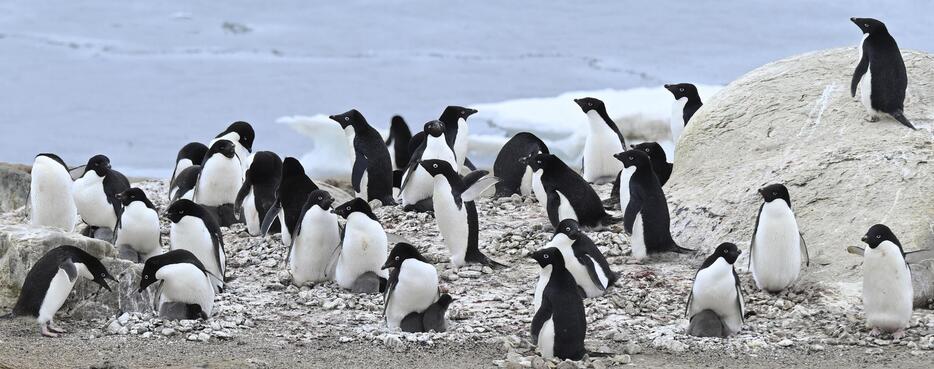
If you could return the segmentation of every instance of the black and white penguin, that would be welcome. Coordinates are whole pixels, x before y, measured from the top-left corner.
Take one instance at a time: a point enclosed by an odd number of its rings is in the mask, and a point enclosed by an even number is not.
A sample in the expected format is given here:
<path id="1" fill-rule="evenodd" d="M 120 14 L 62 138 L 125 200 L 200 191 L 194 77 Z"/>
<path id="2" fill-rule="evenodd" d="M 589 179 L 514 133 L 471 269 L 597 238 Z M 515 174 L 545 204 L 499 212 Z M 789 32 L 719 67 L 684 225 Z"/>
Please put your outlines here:
<path id="1" fill-rule="evenodd" d="M 630 200 L 624 214 L 624 226 L 630 237 L 632 256 L 638 260 L 644 259 L 649 253 L 672 252 L 684 253 L 695 251 L 678 246 L 672 238 L 670 231 L 670 216 L 666 198 L 659 181 L 652 168 L 651 161 L 645 152 L 633 149 L 613 155 L 627 167 L 637 168 L 630 179 Z"/>
<path id="2" fill-rule="evenodd" d="M 355 198 L 335 208 L 335 213 L 346 220 L 341 240 L 342 244 L 335 271 L 335 280 L 341 287 L 346 289 L 361 290 L 358 279 L 366 275 L 376 277 L 379 281 L 378 291 L 384 292 L 388 272 L 382 268 L 388 253 L 388 236 L 367 202 L 360 198 Z M 365 290 L 373 293 L 373 287 Z"/>
<path id="3" fill-rule="evenodd" d="M 217 279 L 205 267 L 199 258 L 186 249 L 175 249 L 147 260 L 142 272 L 139 290 L 140 293 L 159 280 L 156 302 L 161 312 L 164 308 L 164 304 L 168 302 L 188 304 L 189 312 L 188 319 L 207 319 L 212 315 L 214 303 L 215 291 L 212 285 L 212 280 Z"/>
<path id="4" fill-rule="evenodd" d="M 479 250 L 479 222 L 475 201 L 488 188 L 494 184 L 498 179 L 492 176 L 487 176 L 488 172 L 483 170 L 474 171 L 462 178 L 448 162 L 434 159 L 421 161 L 421 165 L 434 180 L 433 196 L 434 210 L 434 216 L 445 245 L 449 249 L 451 262 L 455 267 L 460 267 L 470 263 L 479 263 L 484 265 L 497 266 L 501 265 L 490 259 Z"/>
<path id="5" fill-rule="evenodd" d="M 212 207 L 220 207 L 228 204 L 232 206 L 236 201 L 237 195 L 243 181 L 243 171 L 240 160 L 237 156 L 235 144 L 231 141 L 225 139 L 221 139 L 214 142 L 205 156 L 197 182 L 194 189 L 193 201 L 201 205 Z"/>
<path id="6" fill-rule="evenodd" d="M 309 178 L 300 162 L 295 157 L 286 157 L 282 164 L 282 175 L 276 193 L 275 201 L 265 214 L 261 226 L 261 234 L 266 235 L 277 220 L 281 226 L 281 235 L 283 244 L 288 246 L 292 243 L 291 236 L 295 229 L 302 209 L 312 191 L 317 190 L 318 186 Z"/>
<path id="7" fill-rule="evenodd" d="M 561 251 L 553 247 L 549 247 L 532 252 L 531 257 L 536 260 L 543 269 L 549 269 L 547 281 L 542 289 L 540 306 L 536 307 L 531 329 L 531 336 L 543 358 L 549 359 L 555 357 L 560 359 L 579 360 L 587 353 L 584 344 L 587 326 L 583 298 L 573 276 L 566 267 Z"/>
<path id="8" fill-rule="evenodd" d="M 542 205 L 553 227 L 564 219 L 576 219 L 581 226 L 589 228 L 598 228 L 617 221 L 605 211 L 601 200 L 589 183 L 554 154 L 539 154 L 532 158 L 529 164 L 534 172 L 542 171 L 540 178 L 546 200 L 542 201 Z M 562 201 L 551 201 L 551 199 L 559 199 Z"/>
<path id="9" fill-rule="evenodd" d="M 427 122 L 424 126 L 424 140 L 411 156 L 402 180 L 401 193 L 402 203 L 405 210 L 424 212 L 432 210 L 433 178 L 418 164 L 422 161 L 435 159 L 446 161 L 454 168 L 458 167 L 453 149 L 449 146 L 445 137 L 445 124 L 438 120 Z"/>
<path id="10" fill-rule="evenodd" d="M 196 185 L 202 169 L 201 165 L 193 165 L 182 170 L 176 177 L 175 181 L 172 182 L 170 186 L 170 203 L 182 198 L 190 200 L 193 199 L 194 189 Z"/>
<path id="11" fill-rule="evenodd" d="M 449 145 L 453 149 L 458 165 L 458 172 L 465 166 L 469 140 L 469 131 L 467 123 L 467 119 L 472 115 L 478 112 L 477 110 L 458 106 L 447 106 L 438 119 L 444 123 L 445 131 L 445 137 Z"/>
<path id="12" fill-rule="evenodd" d="M 115 197 L 120 193 L 130 188 L 129 182 L 123 174 L 111 168 L 110 159 L 103 155 L 95 155 L 89 160 L 81 177 L 75 180 L 74 187 L 74 199 L 79 215 L 88 226 L 85 235 L 93 235 L 97 228 L 113 229 L 117 221 L 121 205 Z"/>
<path id="13" fill-rule="evenodd" d="M 201 165 L 204 158 L 209 148 L 201 142 L 190 142 L 181 148 L 177 154 L 175 166 L 170 181 L 170 188 L 169 197 L 172 198 L 174 194 L 172 191 L 176 179 L 181 172 L 187 168 L 196 165 Z"/>
<path id="14" fill-rule="evenodd" d="M 626 147 L 624 138 L 616 124 L 609 116 L 603 101 L 590 97 L 574 100 L 587 116 L 589 123 L 589 131 L 585 142 L 582 163 L 583 178 L 588 182 L 601 184 L 613 181 L 618 173 L 622 170 L 622 165 L 612 157 L 613 154 L 624 151 Z"/>
<path id="15" fill-rule="evenodd" d="M 31 178 L 29 194 L 29 216 L 31 225 L 57 228 L 66 232 L 74 231 L 78 215 L 74 195 L 74 182 L 69 172 L 69 168 L 59 156 L 51 153 L 41 153 L 36 156 L 31 171 Z"/>
<path id="16" fill-rule="evenodd" d="M 350 145 L 354 151 L 352 178 L 352 183 L 356 196 L 370 201 L 375 199 L 381 201 L 383 205 L 395 204 L 392 193 L 393 185 L 393 167 L 388 150 L 379 132 L 369 125 L 361 113 L 356 108 L 342 114 L 329 116 L 329 118 L 339 123 L 344 131 Z"/>
<path id="17" fill-rule="evenodd" d="M 551 240 L 543 248 L 553 247 L 558 249 L 563 257 L 565 266 L 583 292 L 585 297 L 595 297 L 603 295 L 606 290 L 616 282 L 618 276 L 610 268 L 605 258 L 591 239 L 581 231 L 577 222 L 571 219 L 565 219 L 559 223 Z M 539 282 L 534 299 L 536 309 L 539 305 L 543 291 L 549 279 L 544 277 Z"/>
<path id="18" fill-rule="evenodd" d="M 403 319 L 412 313 L 423 313 L 439 298 L 439 282 L 437 270 L 415 247 L 408 243 L 400 242 L 394 246 L 381 269 L 393 268 L 389 275 L 388 284 L 384 297 L 384 315 L 387 325 L 391 329 L 399 328 Z"/>
<path id="19" fill-rule="evenodd" d="M 780 292 L 797 280 L 801 269 L 802 257 L 805 263 L 809 266 L 809 258 L 805 242 L 799 230 L 794 213 L 791 206 L 789 192 L 783 184 L 772 184 L 758 190 L 764 201 L 759 210 L 750 247 L 749 267 L 758 288 L 773 293 Z"/>
<path id="20" fill-rule="evenodd" d="M 385 142 L 392 160 L 394 170 L 399 170 L 405 168 L 409 161 L 410 156 L 409 149 L 409 143 L 413 135 L 405 121 L 401 116 L 397 115 L 392 117 L 388 137 Z"/>
<path id="21" fill-rule="evenodd" d="M 108 279 L 116 281 L 97 258 L 74 246 L 65 245 L 54 248 L 42 256 L 31 268 L 27 274 L 18 299 L 11 312 L 6 317 L 29 316 L 36 317 L 42 335 L 48 337 L 58 337 L 58 333 L 65 333 L 62 329 L 55 327 L 53 320 L 56 313 L 61 307 L 69 295 L 79 276 L 91 280 L 107 290 L 111 290 L 106 281 Z"/>
<path id="22" fill-rule="evenodd" d="M 909 326 L 913 307 L 913 288 L 911 270 L 906 261 L 904 251 L 901 244 L 895 235 L 886 225 L 876 224 L 869 229 L 861 240 L 869 246 L 864 252 L 863 273 L 863 292 L 862 296 L 865 314 L 868 326 L 872 329 L 871 335 L 875 336 L 883 332 L 891 332 L 895 338 L 902 338 L 905 334 L 904 329 Z"/>
<path id="23" fill-rule="evenodd" d="M 249 167 L 250 161 L 250 156 L 255 137 L 255 131 L 249 123 L 242 121 L 238 121 L 231 124 L 223 131 L 216 136 L 207 146 L 210 147 L 220 140 L 229 140 L 235 144 L 235 151 L 238 158 L 242 164 L 242 168 L 244 171 Z"/>
<path id="24" fill-rule="evenodd" d="M 678 84 L 667 84 L 663 86 L 673 95 L 675 100 L 672 105 L 670 123 L 670 127 L 672 142 L 677 146 L 678 141 L 681 134 L 691 118 L 703 104 L 699 95 L 695 85 L 688 83 L 680 83 Z"/>
<path id="25" fill-rule="evenodd" d="M 639 144 L 630 146 L 631 148 L 645 152 L 649 156 L 654 172 L 658 178 L 661 186 L 665 186 L 671 175 L 674 164 L 667 162 L 667 157 L 661 145 L 656 142 L 644 142 Z"/>
<path id="26" fill-rule="evenodd" d="M 869 121 L 877 121 L 882 113 L 887 114 L 900 123 L 912 129 L 916 129 L 904 115 L 904 103 L 908 81 L 906 67 L 896 41 L 889 33 L 884 23 L 872 18 L 851 18 L 852 22 L 856 24 L 863 32 L 863 37 L 860 47 L 860 53 L 859 62 L 854 72 L 851 84 L 851 95 L 855 97 L 858 85 L 861 86 L 860 100 L 870 115 Z"/>
<path id="27" fill-rule="evenodd" d="M 689 295 L 684 316 L 690 320 L 688 332 L 693 335 L 705 337 L 710 336 L 725 337 L 732 336 L 741 329 L 744 323 L 744 300 L 739 278 L 734 269 L 734 264 L 741 253 L 735 244 L 726 242 L 718 246 L 712 255 L 707 257 L 695 275 L 692 289 Z M 711 310 L 713 315 L 700 313 Z M 705 328 L 712 325 L 713 329 Z"/>
<path id="28" fill-rule="evenodd" d="M 311 192 L 298 217 L 297 223 L 287 257 L 287 264 L 295 285 L 302 285 L 306 283 L 315 283 L 330 280 L 334 274 L 334 269 L 340 247 L 341 238 L 338 217 L 331 210 L 334 199 L 327 191 L 319 189 Z"/>
<path id="29" fill-rule="evenodd" d="M 262 235 L 261 225 L 263 218 L 276 201 L 276 194 L 282 175 L 282 161 L 277 154 L 267 151 L 258 151 L 252 155 L 252 160 L 244 175 L 244 180 L 237 194 L 234 211 L 236 215 L 242 212 L 249 234 L 255 236 Z M 272 224 L 273 233 L 279 229 L 278 224 Z"/>
<path id="30" fill-rule="evenodd" d="M 197 257 L 212 276 L 212 283 L 219 292 L 223 290 L 226 274 L 226 258 L 222 233 L 214 215 L 203 206 L 186 199 L 180 199 L 169 206 L 166 212 L 166 218 L 170 220 L 170 250 L 182 249 L 187 250 Z"/>
<path id="31" fill-rule="evenodd" d="M 496 190 L 493 197 L 508 197 L 517 193 L 528 197 L 533 191 L 533 172 L 528 162 L 533 155 L 550 153 L 547 146 L 543 141 L 533 134 L 528 132 L 520 132 L 508 140 L 500 150 L 494 162 L 493 173 L 500 180 L 495 186 Z"/>
<path id="32" fill-rule="evenodd" d="M 159 216 L 155 207 L 147 197 L 143 190 L 133 187 L 117 195 L 116 199 L 120 202 L 122 207 L 121 214 L 114 230 L 114 243 L 121 257 L 138 263 L 145 262 L 148 258 L 162 253 Z"/>
<path id="33" fill-rule="evenodd" d="M 413 312 L 406 316 L 400 324 L 400 328 L 405 332 L 445 332 L 447 328 L 446 312 L 453 300 L 449 294 L 443 292 L 437 300 L 421 313 Z"/>

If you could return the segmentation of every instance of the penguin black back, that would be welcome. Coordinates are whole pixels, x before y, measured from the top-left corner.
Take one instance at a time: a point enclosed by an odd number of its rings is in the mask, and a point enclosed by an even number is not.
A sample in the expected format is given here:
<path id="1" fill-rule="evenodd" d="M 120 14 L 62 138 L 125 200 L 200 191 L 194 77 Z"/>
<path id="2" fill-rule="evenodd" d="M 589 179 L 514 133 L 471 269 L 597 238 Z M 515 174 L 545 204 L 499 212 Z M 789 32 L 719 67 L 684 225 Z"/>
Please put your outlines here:
<path id="1" fill-rule="evenodd" d="M 667 161 L 667 157 L 661 145 L 656 142 L 644 142 L 639 144 L 630 146 L 634 149 L 642 151 L 649 155 L 654 173 L 657 175 L 661 186 L 665 185 L 669 179 L 673 169 L 673 165 Z"/>
<path id="2" fill-rule="evenodd" d="M 170 188 L 174 189 L 175 191 L 173 195 L 169 200 L 173 202 L 181 198 L 186 192 L 193 190 L 196 185 L 202 169 L 202 165 L 193 165 L 184 169 L 176 176 L 175 181 L 173 181 Z"/>
<path id="3" fill-rule="evenodd" d="M 871 86 L 861 86 L 871 92 L 869 96 L 871 108 L 877 111 L 887 113 L 902 124 L 912 129 L 916 129 L 910 121 L 903 114 L 904 102 L 908 81 L 906 67 L 897 43 L 891 35 L 883 22 L 872 18 L 851 18 L 852 22 L 860 28 L 865 37 L 861 46 L 861 55 L 851 82 L 851 95 L 855 97 L 857 87 L 868 70 L 872 77 L 870 82 Z"/>
<path id="4" fill-rule="evenodd" d="M 139 291 L 143 291 L 150 285 L 157 281 L 156 274 L 161 267 L 173 264 L 186 263 L 194 265 L 206 275 L 210 274 L 206 269 L 203 264 L 194 254 L 187 250 L 183 249 L 175 249 L 160 255 L 149 258 L 145 263 L 141 276 Z"/>
<path id="5" fill-rule="evenodd" d="M 282 167 L 282 175 L 276 191 L 276 199 L 273 206 L 269 208 L 264 217 L 262 229 L 268 231 L 281 209 L 285 216 L 285 222 L 283 232 L 292 233 L 298 221 L 298 217 L 302 208 L 311 192 L 319 188 L 307 175 L 301 163 L 295 157 L 287 157 L 283 160 Z"/>
<path id="6" fill-rule="evenodd" d="M 541 180 L 546 193 L 551 193 L 558 190 L 567 198 L 577 215 L 579 224 L 586 227 L 596 227 L 611 221 L 610 215 L 606 213 L 602 201 L 595 191 L 583 177 L 572 169 L 558 157 L 552 154 L 537 154 L 529 163 L 533 170 L 543 169 Z M 548 201 L 548 208 L 555 207 L 561 205 L 556 202 Z M 561 219 L 554 219 L 552 225 L 556 226 Z"/>
<path id="7" fill-rule="evenodd" d="M 495 185 L 496 189 L 494 197 L 507 197 L 520 192 L 523 178 L 530 159 L 533 155 L 550 153 L 547 146 L 543 141 L 533 134 L 528 132 L 520 132 L 513 136 L 500 150 L 494 162 L 493 173 L 501 180 Z"/>
<path id="8" fill-rule="evenodd" d="M 63 263 L 83 263 L 93 277 L 93 281 L 102 287 L 111 290 L 105 279 L 115 280 L 99 260 L 82 249 L 69 245 L 62 245 L 47 252 L 32 266 L 27 275 L 19 297 L 11 313 L 12 316 L 37 316 L 52 280 L 58 272 Z"/>
<path id="9" fill-rule="evenodd" d="M 355 153 L 353 183 L 356 190 L 360 186 L 363 171 L 357 168 L 364 168 L 367 176 L 367 186 L 366 190 L 367 200 L 379 200 L 385 205 L 394 204 L 393 191 L 393 168 L 388 149 L 379 132 L 370 126 L 362 114 L 354 108 L 342 114 L 329 116 L 329 118 L 340 124 L 343 129 L 352 127 L 354 134 L 352 146 Z"/>
<path id="10" fill-rule="evenodd" d="M 412 134 L 404 119 L 400 116 L 396 114 L 391 120 L 389 136 L 386 141 L 387 146 L 392 145 L 392 149 L 394 154 L 396 168 L 404 168 L 409 161 L 410 156 L 409 143 L 412 137 Z"/>
<path id="11" fill-rule="evenodd" d="M 271 207 L 273 207 L 276 200 L 278 187 L 282 177 L 283 165 L 282 161 L 277 154 L 269 151 L 259 151 L 253 154 L 253 159 L 245 173 L 244 180 L 238 193 L 235 204 L 236 213 L 239 213 L 242 208 L 242 203 L 252 189 L 254 203 L 257 214 L 261 217 L 265 215 Z M 275 232 L 280 228 L 273 225 L 272 231 Z M 264 219 L 259 219 L 260 224 Z"/>
<path id="12" fill-rule="evenodd" d="M 554 326 L 553 351 L 554 356 L 563 359 L 580 360 L 587 352 L 584 346 L 587 325 L 583 301 L 580 291 L 573 277 L 564 264 L 564 260 L 559 250 L 553 247 L 549 247 L 532 252 L 531 256 L 543 268 L 548 266 L 552 267 L 551 275 L 543 292 L 541 305 L 535 313 L 532 323 L 532 337 L 540 342 L 539 335 L 545 333 L 541 331 L 547 321 L 551 320 Z"/>
<path id="13" fill-rule="evenodd" d="M 635 166 L 636 170 L 631 177 L 630 186 L 631 198 L 624 215 L 624 225 L 627 232 L 631 235 L 636 216 L 641 213 L 643 221 L 646 252 L 653 253 L 668 251 L 683 252 L 694 251 L 678 246 L 672 238 L 670 231 L 670 218 L 667 201 L 658 178 L 652 168 L 651 160 L 645 152 L 633 149 L 613 155 L 627 167 Z"/>

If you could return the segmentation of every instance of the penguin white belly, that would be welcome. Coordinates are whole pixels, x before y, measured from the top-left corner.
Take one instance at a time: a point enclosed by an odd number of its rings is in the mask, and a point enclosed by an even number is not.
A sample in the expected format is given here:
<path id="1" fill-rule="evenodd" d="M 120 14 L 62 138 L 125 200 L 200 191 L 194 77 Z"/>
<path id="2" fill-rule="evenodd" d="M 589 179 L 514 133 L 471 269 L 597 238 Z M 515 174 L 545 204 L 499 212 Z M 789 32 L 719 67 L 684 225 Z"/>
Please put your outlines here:
<path id="1" fill-rule="evenodd" d="M 533 172 L 531 185 L 535 196 L 537 200 L 541 205 L 543 210 L 547 212 L 547 196 L 545 192 L 543 184 L 541 179 L 543 174 L 543 169 L 538 170 Z"/>
<path id="2" fill-rule="evenodd" d="M 775 292 L 783 290 L 794 282 L 798 277 L 801 266 L 800 237 L 794 214 L 784 201 L 776 200 L 765 204 L 762 208 L 755 240 L 755 247 L 752 251 L 752 273 L 758 287 L 763 290 Z"/>
<path id="3" fill-rule="evenodd" d="M 389 153 L 390 159 L 391 164 L 392 164 L 393 171 L 401 169 L 397 164 L 395 150 L 392 144 L 386 146 Z"/>
<path id="4" fill-rule="evenodd" d="M 284 210 L 280 208 L 278 218 L 280 222 L 281 228 L 281 233 L 280 233 L 283 244 L 287 246 L 292 244 L 291 233 L 291 228 L 295 227 L 287 227 L 286 224 Z"/>
<path id="5" fill-rule="evenodd" d="M 134 201 L 125 207 L 121 215 L 121 222 L 120 228 L 117 233 L 116 246 L 125 245 L 129 246 L 139 253 L 149 256 L 161 250 L 160 243 L 160 225 L 158 215 L 155 210 L 148 208 L 142 201 Z"/>
<path id="6" fill-rule="evenodd" d="M 731 334 L 740 330 L 742 326 L 742 312 L 737 305 L 737 291 L 732 266 L 722 258 L 718 258 L 713 264 L 699 271 L 696 276 L 692 289 L 692 302 L 688 316 L 693 316 L 701 311 L 709 309 L 715 312 L 729 329 Z"/>
<path id="7" fill-rule="evenodd" d="M 412 178 L 406 183 L 404 178 L 405 187 L 402 191 L 403 205 L 412 205 L 419 201 L 432 197 L 433 179 L 421 166 L 417 166 L 412 174 Z M 429 135 L 426 141 L 426 147 L 421 156 L 421 160 L 429 160 L 434 159 L 447 161 L 454 168 L 458 168 L 458 163 L 455 158 L 455 154 L 447 144 L 443 135 L 439 137 L 434 137 Z"/>
<path id="8" fill-rule="evenodd" d="M 183 199 L 192 200 L 193 202 L 193 196 L 194 192 L 193 189 L 190 189 L 186 191 L 178 198 Z"/>
<path id="9" fill-rule="evenodd" d="M 605 182 L 608 178 L 612 178 L 624 168 L 620 161 L 613 157 L 614 154 L 625 151 L 617 135 L 603 120 L 595 111 L 590 111 L 588 115 L 590 122 L 590 128 L 589 133 L 585 142 L 583 160 L 584 163 L 583 174 L 584 179 L 588 182 Z"/>
<path id="10" fill-rule="evenodd" d="M 450 253 L 451 262 L 454 266 L 458 267 L 466 265 L 466 252 L 468 244 L 469 228 L 467 219 L 466 204 L 462 204 L 462 208 L 458 208 L 451 192 L 451 188 L 445 179 L 436 183 L 433 198 L 434 209 L 436 221 L 444 243 L 447 247 Z"/>
<path id="11" fill-rule="evenodd" d="M 531 195 L 533 190 L 533 172 L 529 166 L 525 166 L 525 170 L 520 183 L 520 194 L 525 197 Z"/>
<path id="12" fill-rule="evenodd" d="M 301 229 L 292 247 L 289 262 L 289 269 L 296 284 L 327 281 L 330 277 L 329 269 L 333 257 L 337 255 L 333 253 L 340 243 L 340 236 L 337 215 L 328 211 L 322 210 L 319 206 L 314 206 L 306 212 L 301 225 Z"/>
<path id="13" fill-rule="evenodd" d="M 624 168 L 620 173 L 620 180 L 619 193 L 620 207 L 621 211 L 625 213 L 629 203 L 631 194 L 630 190 L 630 186 L 631 178 L 634 173 L 636 169 L 634 165 L 633 167 Z"/>
<path id="14" fill-rule="evenodd" d="M 40 155 L 36 160 L 31 173 L 30 196 L 30 224 L 38 226 L 45 226 L 57 228 L 67 232 L 72 232 L 77 222 L 77 211 L 73 191 L 74 183 L 66 170 L 58 162 Z"/>
<path id="15" fill-rule="evenodd" d="M 59 268 L 50 283 L 47 291 L 39 308 L 39 312 L 37 320 L 41 325 L 54 319 L 54 316 L 64 303 L 78 279 L 71 281 L 65 271 Z M 74 263 L 78 273 L 78 277 L 93 278 L 83 263 Z"/>
<path id="16" fill-rule="evenodd" d="M 544 247 L 555 247 L 559 249 L 564 260 L 566 268 L 570 272 L 578 286 L 585 291 L 588 298 L 603 295 L 603 286 L 597 286 L 593 281 L 589 273 L 586 265 L 581 264 L 579 260 L 575 257 L 572 247 L 573 241 L 563 234 L 557 234 L 554 239 Z M 597 266 L 598 276 L 602 271 L 601 267 Z M 587 262 L 592 263 L 592 258 L 586 257 Z"/>
<path id="17" fill-rule="evenodd" d="M 83 221 L 89 225 L 98 227 L 102 227 L 112 229 L 116 223 L 116 215 L 112 206 L 108 201 L 103 189 L 103 177 L 99 177 L 95 172 L 89 171 L 83 176 L 75 181 L 74 190 L 74 199 L 76 207 Z"/>
<path id="18" fill-rule="evenodd" d="M 469 129 L 465 119 L 461 118 L 458 118 L 458 130 L 453 147 L 457 163 L 457 171 L 461 171 L 459 168 L 463 167 L 466 157 L 468 149 L 469 137 Z"/>
<path id="19" fill-rule="evenodd" d="M 387 303 L 386 310 L 387 324 L 389 328 L 398 328 L 400 323 L 405 316 L 413 312 L 423 312 L 433 303 L 437 300 L 438 292 L 438 274 L 434 266 L 414 259 L 406 259 L 402 264 L 398 280 Z"/>
<path id="20" fill-rule="evenodd" d="M 860 100 L 863 105 L 867 111 L 872 117 L 878 115 L 878 111 L 872 107 L 872 102 L 871 98 L 872 92 L 872 76 L 871 69 L 867 65 L 867 70 L 865 74 L 861 77 L 859 84 L 860 92 Z"/>
<path id="21" fill-rule="evenodd" d="M 163 281 L 162 288 L 162 302 L 179 302 L 189 304 L 198 304 L 204 312 L 210 317 L 212 314 L 214 302 L 214 290 L 208 277 L 195 266 L 188 263 L 178 263 L 164 266 L 156 272 L 156 278 Z"/>
<path id="22" fill-rule="evenodd" d="M 551 275 L 553 267 L 552 265 L 546 265 L 541 271 L 536 287 L 534 295 L 533 300 L 534 311 L 537 311 L 541 305 L 543 293 L 545 288 L 550 280 Z"/>
<path id="23" fill-rule="evenodd" d="M 875 248 L 866 248 L 864 256 L 863 273 L 863 299 L 864 309 L 868 325 L 873 328 L 891 332 L 908 327 L 911 318 L 913 305 L 913 288 L 910 272 L 897 246 L 889 241 L 885 241 Z"/>
<path id="24" fill-rule="evenodd" d="M 242 177 L 243 173 L 238 159 L 235 158 L 229 159 L 219 154 L 215 154 L 205 163 L 195 188 L 195 191 L 197 195 L 194 201 L 200 204 L 210 206 L 217 206 L 234 203 L 238 192 L 243 180 Z"/>
<path id="25" fill-rule="evenodd" d="M 220 250 L 215 251 L 213 241 L 209 232 L 200 218 L 189 216 L 185 216 L 177 223 L 172 223 L 170 230 L 170 250 L 184 249 L 189 251 L 197 257 L 208 271 L 213 275 L 214 284 L 219 287 L 223 285 L 221 278 L 223 278 L 223 272 L 222 265 L 218 265 L 215 252 L 220 252 Z"/>
<path id="26" fill-rule="evenodd" d="M 647 254 L 647 250 L 644 235 L 645 234 L 641 211 L 635 215 L 632 231 L 630 238 L 631 254 L 636 260 L 642 260 L 646 258 Z"/>
<path id="27" fill-rule="evenodd" d="M 211 147 L 216 142 L 223 139 L 230 141 L 234 144 L 235 151 L 235 155 L 241 164 L 242 175 L 244 174 L 252 162 L 253 158 L 253 154 L 240 143 L 240 135 L 235 132 L 230 132 L 220 137 L 218 137 L 210 141 L 207 147 Z"/>
<path id="28" fill-rule="evenodd" d="M 675 100 L 672 105 L 670 123 L 670 127 L 672 142 L 677 146 L 679 138 L 685 126 L 684 118 L 684 108 L 688 100 L 687 96 L 682 98 Z"/>
<path id="29" fill-rule="evenodd" d="M 550 317 L 545 322 L 539 332 L 539 335 L 537 341 L 537 346 L 543 358 L 548 359 L 553 358 L 554 356 L 555 331 L 553 319 Z"/>
<path id="30" fill-rule="evenodd" d="M 258 236 L 261 232 L 261 225 L 260 214 L 259 214 L 255 204 L 255 198 L 253 189 L 251 188 L 249 192 L 245 197 L 242 204 L 242 207 L 246 225 L 249 234 L 253 236 Z"/>
<path id="31" fill-rule="evenodd" d="M 368 170 L 364 170 L 360 180 L 359 187 L 360 191 L 355 193 L 355 196 L 364 199 L 368 199 Z"/>
<path id="32" fill-rule="evenodd" d="M 352 213 L 349 217 L 345 230 L 342 248 L 335 272 L 335 279 L 340 286 L 347 289 L 351 288 L 359 276 L 367 272 L 373 272 L 385 279 L 389 273 L 381 268 L 388 254 L 388 239 L 385 232 L 379 223 L 360 213 Z"/>
<path id="33" fill-rule="evenodd" d="M 558 207 L 558 217 L 557 221 L 559 222 L 566 219 L 572 219 L 576 221 L 578 220 L 576 213 L 571 203 L 561 191 L 556 191 L 560 200 L 560 203 Z"/>

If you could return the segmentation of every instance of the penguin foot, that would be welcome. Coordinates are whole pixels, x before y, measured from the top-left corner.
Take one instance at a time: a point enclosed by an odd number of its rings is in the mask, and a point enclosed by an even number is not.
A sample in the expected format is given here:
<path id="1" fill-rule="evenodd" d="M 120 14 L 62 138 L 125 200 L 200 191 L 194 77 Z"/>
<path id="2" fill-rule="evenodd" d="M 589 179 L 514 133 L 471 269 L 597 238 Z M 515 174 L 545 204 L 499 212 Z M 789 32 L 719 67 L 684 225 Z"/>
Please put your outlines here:
<path id="1" fill-rule="evenodd" d="M 52 338 L 58 338 L 59 334 L 50 331 L 47 325 L 42 325 L 40 329 L 40 332 L 42 336 Z"/>
<path id="2" fill-rule="evenodd" d="M 866 118 L 864 119 L 868 122 L 878 122 L 880 117 L 873 115 Z"/>
<path id="3" fill-rule="evenodd" d="M 869 336 L 874 337 L 880 336 L 882 332 L 878 328 L 874 328 L 870 331 Z"/>
<path id="4" fill-rule="evenodd" d="M 899 340 L 905 337 L 906 333 L 904 329 L 900 329 L 891 334 L 894 340 Z"/>
<path id="5" fill-rule="evenodd" d="M 50 332 L 62 334 L 60 333 L 67 333 L 64 329 L 57 327 L 50 322 L 46 325 Z"/>

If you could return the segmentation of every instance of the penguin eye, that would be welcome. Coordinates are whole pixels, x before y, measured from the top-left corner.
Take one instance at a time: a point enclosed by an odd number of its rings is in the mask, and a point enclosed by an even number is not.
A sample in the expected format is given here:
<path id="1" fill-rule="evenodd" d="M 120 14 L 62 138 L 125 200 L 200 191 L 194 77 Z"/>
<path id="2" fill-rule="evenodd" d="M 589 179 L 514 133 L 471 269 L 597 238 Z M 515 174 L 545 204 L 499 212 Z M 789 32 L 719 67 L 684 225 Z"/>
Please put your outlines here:
<path id="1" fill-rule="evenodd" d="M 322 200 L 323 199 L 320 195 L 318 198 L 318 200 Z"/>
<path id="2" fill-rule="evenodd" d="M 351 119 L 348 117 L 344 117 L 345 122 L 346 121 L 349 121 Z"/>
<path id="3" fill-rule="evenodd" d="M 105 277 L 105 273 L 101 273 L 100 277 L 101 275 L 101 277 Z"/>
<path id="4" fill-rule="evenodd" d="M 351 208 L 352 207 L 348 206 L 347 205 L 346 210 L 350 211 L 348 210 L 351 210 Z"/>
<path id="5" fill-rule="evenodd" d="M 549 257 L 549 255 L 548 254 L 544 254 L 543 257 L 544 259 L 548 259 Z"/>
<path id="6" fill-rule="evenodd" d="M 634 160 L 634 157 L 633 156 L 629 156 L 628 159 L 630 160 Z"/>
<path id="7" fill-rule="evenodd" d="M 149 276 L 147 275 L 145 275 L 144 274 L 143 279 L 147 279 L 148 281 Z"/>
<path id="8" fill-rule="evenodd" d="M 646 148 L 645 151 L 645 152 L 649 153 L 647 152 L 650 152 L 650 148 Z"/>
<path id="9" fill-rule="evenodd" d="M 400 260 L 400 256 L 396 256 L 395 259 L 395 260 L 399 261 L 397 260 Z"/>
<path id="10" fill-rule="evenodd" d="M 777 192 L 773 192 L 773 194 L 772 192 L 773 196 L 777 196 L 778 195 Z"/>
<path id="11" fill-rule="evenodd" d="M 588 106 L 592 106 L 593 104 L 592 103 L 588 103 Z"/>
<path id="12" fill-rule="evenodd" d="M 433 164 L 433 168 L 438 168 L 438 165 L 437 164 Z"/>
<path id="13" fill-rule="evenodd" d="M 867 28 L 869 28 L 869 24 L 865 24 L 863 25 Z"/>
<path id="14" fill-rule="evenodd" d="M 680 93 L 681 92 L 684 92 L 684 88 L 679 88 Z"/>
<path id="15" fill-rule="evenodd" d="M 877 235 L 876 238 L 879 239 L 881 238 L 881 235 Z"/>

